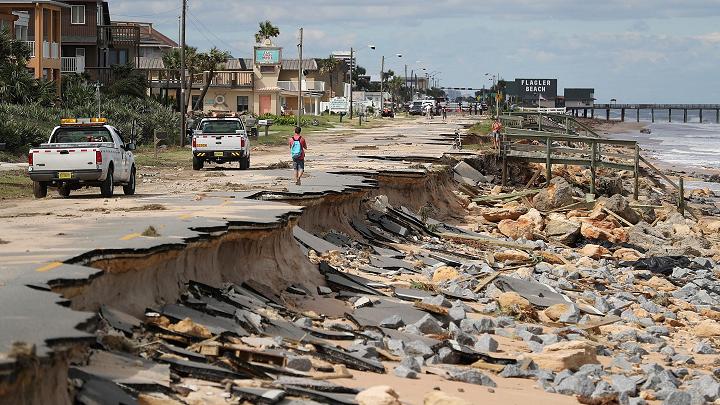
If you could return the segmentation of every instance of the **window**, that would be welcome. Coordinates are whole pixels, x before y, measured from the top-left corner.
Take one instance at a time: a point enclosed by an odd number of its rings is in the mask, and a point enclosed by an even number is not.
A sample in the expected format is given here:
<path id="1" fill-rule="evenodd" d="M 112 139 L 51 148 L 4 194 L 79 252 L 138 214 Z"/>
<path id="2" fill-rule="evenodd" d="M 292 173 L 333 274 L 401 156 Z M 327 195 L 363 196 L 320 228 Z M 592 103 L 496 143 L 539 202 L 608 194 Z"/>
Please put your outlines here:
<path id="1" fill-rule="evenodd" d="M 50 141 L 50 143 L 69 143 L 92 142 L 112 142 L 112 137 L 106 128 L 97 128 L 89 127 L 87 128 L 61 128 L 57 130 Z"/>
<path id="2" fill-rule="evenodd" d="M 247 96 L 237 96 L 237 112 L 249 111 L 249 97 Z"/>
<path id="3" fill-rule="evenodd" d="M 194 109 L 200 97 L 199 95 L 192 95 L 191 99 L 191 103 L 190 108 L 193 109 Z M 202 109 L 202 101 L 200 104 L 200 109 Z"/>
<path id="4" fill-rule="evenodd" d="M 75 52 L 76 57 L 85 57 L 85 48 L 77 48 L 76 47 Z"/>
<path id="5" fill-rule="evenodd" d="M 71 5 L 71 24 L 75 24 L 82 25 L 86 23 L 85 12 L 85 5 Z"/>
<path id="6" fill-rule="evenodd" d="M 202 132 L 208 134 L 235 133 L 236 130 L 243 130 L 244 128 L 239 120 L 215 120 L 211 121 L 207 121 L 202 123 Z"/>

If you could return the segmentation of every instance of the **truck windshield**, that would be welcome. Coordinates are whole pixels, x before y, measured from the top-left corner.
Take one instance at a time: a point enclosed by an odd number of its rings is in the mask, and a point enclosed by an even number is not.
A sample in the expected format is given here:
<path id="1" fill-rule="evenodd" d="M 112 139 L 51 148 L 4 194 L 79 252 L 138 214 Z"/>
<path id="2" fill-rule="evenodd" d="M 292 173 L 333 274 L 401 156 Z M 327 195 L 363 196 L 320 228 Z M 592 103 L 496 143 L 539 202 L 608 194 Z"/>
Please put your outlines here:
<path id="1" fill-rule="evenodd" d="M 229 120 L 225 121 L 209 121 L 203 122 L 201 127 L 201 131 L 206 134 L 234 133 L 237 130 L 241 130 L 243 129 L 240 121 L 234 120 Z"/>
<path id="2" fill-rule="evenodd" d="M 92 142 L 90 143 L 112 142 L 112 138 L 108 130 L 103 127 L 85 127 L 81 128 L 75 127 L 62 127 L 57 129 L 51 138 L 49 143 L 81 143 Z"/>

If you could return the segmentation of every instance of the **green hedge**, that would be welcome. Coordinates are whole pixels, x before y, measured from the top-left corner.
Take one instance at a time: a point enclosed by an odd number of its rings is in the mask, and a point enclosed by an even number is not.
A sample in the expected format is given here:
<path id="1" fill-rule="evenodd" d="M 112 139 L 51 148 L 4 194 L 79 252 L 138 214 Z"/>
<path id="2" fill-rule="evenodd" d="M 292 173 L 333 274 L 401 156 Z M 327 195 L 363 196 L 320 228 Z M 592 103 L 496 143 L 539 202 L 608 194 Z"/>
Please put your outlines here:
<path id="1" fill-rule="evenodd" d="M 81 105 L 69 107 L 47 107 L 36 104 L 0 104 L 0 143 L 6 143 L 6 149 L 14 153 L 25 153 L 31 144 L 45 142 L 49 136 L 51 130 L 59 124 L 61 118 L 84 117 L 94 117 L 98 115 L 98 104 L 91 102 L 86 102 Z M 100 110 L 103 117 L 107 118 L 109 123 L 119 129 L 123 134 L 125 138 L 129 140 L 133 120 L 135 120 L 138 145 L 152 142 L 154 129 L 168 135 L 168 143 L 177 143 L 179 139 L 179 115 L 168 106 L 164 105 L 153 99 L 143 99 L 124 96 L 111 99 L 105 99 L 101 101 Z"/>
<path id="2" fill-rule="evenodd" d="M 279 125 L 296 126 L 296 116 L 281 116 L 270 114 L 264 114 L 257 119 L 269 119 L 273 120 L 273 125 Z M 313 126 L 313 120 L 317 120 L 319 124 L 318 126 L 324 127 L 329 125 L 326 118 L 321 116 L 302 116 L 300 122 L 302 127 Z"/>

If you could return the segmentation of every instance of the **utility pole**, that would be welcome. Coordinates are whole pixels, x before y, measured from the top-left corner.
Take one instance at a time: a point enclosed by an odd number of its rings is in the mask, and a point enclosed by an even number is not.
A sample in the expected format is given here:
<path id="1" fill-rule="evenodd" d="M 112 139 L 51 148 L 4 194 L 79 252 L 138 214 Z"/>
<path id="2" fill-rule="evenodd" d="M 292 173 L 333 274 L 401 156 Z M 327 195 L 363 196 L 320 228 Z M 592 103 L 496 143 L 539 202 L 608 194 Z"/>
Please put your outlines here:
<path id="1" fill-rule="evenodd" d="M 352 47 L 351 46 L 350 53 L 350 97 L 349 101 L 350 103 L 350 107 L 349 118 L 352 119 L 353 117 L 353 73 L 354 57 L 353 59 L 354 51 Z"/>
<path id="2" fill-rule="evenodd" d="M 186 114 L 185 97 L 186 87 L 185 89 L 186 81 L 186 69 L 185 52 L 186 44 L 185 40 L 186 26 L 186 18 L 187 0 L 182 0 L 181 28 L 180 45 L 180 94 L 180 105 L 181 121 L 180 128 L 180 146 L 185 147 L 186 125 Z"/>
<path id="3" fill-rule="evenodd" d="M 297 115 L 297 121 L 296 126 L 300 127 L 302 110 L 302 107 L 304 107 L 304 103 L 302 91 L 303 65 L 303 30 L 302 26 L 299 30 L 299 42 L 298 46 L 299 54 L 298 80 L 298 97 L 297 108 L 298 106 Z"/>
<path id="4" fill-rule="evenodd" d="M 406 91 L 408 90 L 408 86 L 407 69 L 407 64 L 405 64 L 404 67 L 404 74 L 405 86 Z"/>
<path id="5" fill-rule="evenodd" d="M 384 96 L 383 92 L 384 72 L 384 54 L 381 59 L 381 63 L 380 88 L 380 108 L 381 114 L 384 107 Z"/>
<path id="6" fill-rule="evenodd" d="M 412 101 L 413 99 L 413 80 L 414 70 L 412 69 L 411 68 L 410 83 L 409 89 L 410 91 L 409 97 L 410 95 L 410 100 L 408 101 Z"/>

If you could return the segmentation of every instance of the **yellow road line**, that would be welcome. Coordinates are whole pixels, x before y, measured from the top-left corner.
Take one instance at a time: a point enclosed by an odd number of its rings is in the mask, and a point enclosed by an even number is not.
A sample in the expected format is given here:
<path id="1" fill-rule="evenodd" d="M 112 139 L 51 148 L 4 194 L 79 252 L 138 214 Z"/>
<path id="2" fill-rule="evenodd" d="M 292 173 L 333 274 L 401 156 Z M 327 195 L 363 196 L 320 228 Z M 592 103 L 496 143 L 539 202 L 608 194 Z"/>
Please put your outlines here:
<path id="1" fill-rule="evenodd" d="M 57 262 L 51 262 L 47 264 L 36 269 L 37 272 L 45 272 L 56 268 L 61 266 L 64 263 L 60 262 L 55 261 Z"/>
<path id="2" fill-rule="evenodd" d="M 130 233 L 120 238 L 120 240 L 127 241 L 141 236 L 141 234 L 139 233 Z"/>

